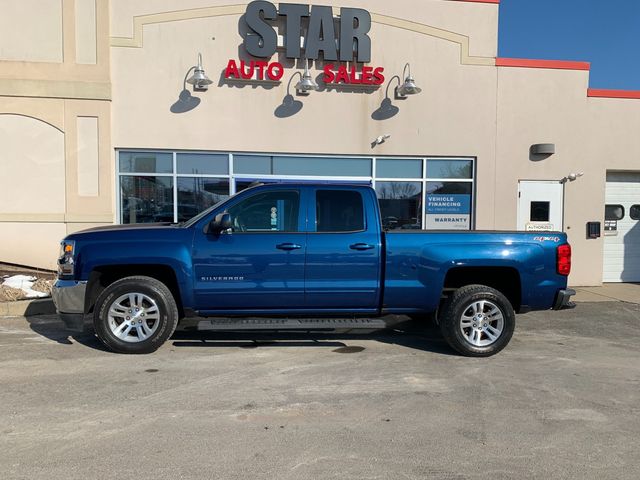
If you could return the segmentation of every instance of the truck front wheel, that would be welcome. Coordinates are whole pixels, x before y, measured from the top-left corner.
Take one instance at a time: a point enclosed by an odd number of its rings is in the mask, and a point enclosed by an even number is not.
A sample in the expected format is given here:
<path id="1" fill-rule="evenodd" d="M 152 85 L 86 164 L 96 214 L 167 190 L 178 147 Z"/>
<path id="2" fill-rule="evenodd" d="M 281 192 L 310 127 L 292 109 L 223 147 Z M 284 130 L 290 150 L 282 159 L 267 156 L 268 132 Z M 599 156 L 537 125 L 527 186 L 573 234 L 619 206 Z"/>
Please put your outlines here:
<path id="1" fill-rule="evenodd" d="M 94 328 L 99 339 L 112 351 L 120 353 L 139 354 L 150 353 L 158 349 L 172 334 L 177 326 L 179 315 L 176 303 L 171 292 L 166 285 L 154 278 L 142 276 L 133 276 L 118 280 L 107 287 L 98 298 L 94 310 Z"/>
<path id="2" fill-rule="evenodd" d="M 512 306 L 506 297 L 500 292 L 490 287 L 482 285 L 469 285 L 457 289 L 446 301 L 439 317 L 440 328 L 445 339 L 450 346 L 463 355 L 474 357 L 487 357 L 497 353 L 507 346 L 512 336 L 515 328 L 515 313 Z"/>

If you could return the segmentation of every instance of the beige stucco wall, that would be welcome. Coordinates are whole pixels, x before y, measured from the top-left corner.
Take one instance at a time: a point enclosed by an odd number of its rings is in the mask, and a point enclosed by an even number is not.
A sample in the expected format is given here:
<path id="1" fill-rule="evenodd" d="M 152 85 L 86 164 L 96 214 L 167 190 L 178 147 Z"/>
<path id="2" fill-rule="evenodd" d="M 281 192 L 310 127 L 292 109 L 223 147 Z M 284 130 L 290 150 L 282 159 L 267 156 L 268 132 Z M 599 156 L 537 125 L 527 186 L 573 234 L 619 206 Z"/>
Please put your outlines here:
<path id="1" fill-rule="evenodd" d="M 588 221 L 604 221 L 604 203 L 606 170 L 638 170 L 640 166 L 640 138 L 637 134 L 640 128 L 640 102 L 634 99 L 587 98 L 588 71 L 498 67 L 498 117 L 496 170 L 499 176 L 494 212 L 497 228 L 510 229 L 516 228 L 518 180 L 558 180 L 573 172 L 585 172 L 577 181 L 565 183 L 564 228 L 573 247 L 574 260 L 570 283 L 574 285 L 596 285 L 602 282 L 603 239 L 586 239 L 586 225 Z M 528 148 L 535 143 L 555 143 L 557 153 L 542 161 L 530 161 Z"/>
<path id="2" fill-rule="evenodd" d="M 12 61 L 49 62 L 63 62 L 63 38 L 62 17 L 63 13 L 62 0 L 4 0 L 1 5 L 2 11 L 0 18 L 0 59 Z"/>
<path id="3" fill-rule="evenodd" d="M 0 261 L 54 269 L 60 239 L 79 225 L 95 225 L 114 222 L 113 193 L 114 171 L 111 151 L 109 23 L 107 1 L 79 0 L 45 0 L 36 2 L 11 1 L 2 14 L 0 67 L 0 163 Z M 78 151 L 93 140 L 97 142 L 96 164 L 87 170 L 84 166 L 80 182 L 98 186 L 97 195 L 80 195 L 78 175 Z M 79 118 L 94 117 L 96 127 L 93 133 L 81 128 L 78 135 Z"/>

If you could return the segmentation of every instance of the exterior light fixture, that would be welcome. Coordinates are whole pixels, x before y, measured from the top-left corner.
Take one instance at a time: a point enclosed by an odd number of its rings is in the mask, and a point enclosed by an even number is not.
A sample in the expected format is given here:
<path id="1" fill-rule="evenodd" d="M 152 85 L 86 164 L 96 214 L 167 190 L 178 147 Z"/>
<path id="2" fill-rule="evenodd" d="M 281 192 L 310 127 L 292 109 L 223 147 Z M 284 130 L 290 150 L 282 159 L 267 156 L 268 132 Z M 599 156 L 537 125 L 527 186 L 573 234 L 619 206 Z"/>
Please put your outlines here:
<path id="1" fill-rule="evenodd" d="M 301 75 L 301 79 L 295 86 L 295 88 L 300 94 L 307 95 L 312 91 L 318 91 L 319 87 L 312 77 L 310 71 L 308 67 L 308 62 L 305 58 L 305 66 L 304 73 L 296 72 L 296 73 Z"/>
<path id="2" fill-rule="evenodd" d="M 392 136 L 389 134 L 383 134 L 385 135 L 381 135 L 376 138 L 373 143 L 376 145 L 380 145 L 386 142 L 386 140 L 390 138 Z"/>
<path id="3" fill-rule="evenodd" d="M 192 69 L 194 73 L 185 81 L 193 86 L 194 91 L 208 91 L 208 86 L 214 82 L 207 77 L 202 66 L 202 55 L 198 52 L 198 64 L 190 68 L 187 76 Z"/>
<path id="4" fill-rule="evenodd" d="M 415 84 L 415 81 L 411 74 L 410 66 L 407 62 L 403 70 L 403 77 L 405 78 L 404 83 L 395 88 L 395 95 L 396 99 L 405 99 L 409 95 L 413 95 L 418 94 L 423 90 Z"/>
<path id="5" fill-rule="evenodd" d="M 539 144 L 535 144 L 531 145 L 530 152 L 537 155 L 551 155 L 555 154 L 555 144 L 551 143 L 541 143 Z"/>
<path id="6" fill-rule="evenodd" d="M 563 183 L 572 182 L 576 180 L 584 175 L 584 172 L 579 172 L 577 173 L 573 172 L 568 175 L 560 180 L 560 183 Z"/>

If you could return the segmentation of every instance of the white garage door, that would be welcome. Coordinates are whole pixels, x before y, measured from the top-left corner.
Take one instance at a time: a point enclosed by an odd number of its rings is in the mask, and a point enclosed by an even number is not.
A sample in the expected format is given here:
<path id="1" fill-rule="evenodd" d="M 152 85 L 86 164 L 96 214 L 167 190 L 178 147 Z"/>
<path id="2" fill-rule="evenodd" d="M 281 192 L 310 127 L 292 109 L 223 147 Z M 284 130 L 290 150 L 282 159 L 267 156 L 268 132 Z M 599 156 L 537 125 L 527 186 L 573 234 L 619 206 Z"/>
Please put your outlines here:
<path id="1" fill-rule="evenodd" d="M 640 282 L 640 172 L 635 173 L 619 172 L 608 172 L 607 177 L 605 202 L 604 255 L 603 282 Z"/>

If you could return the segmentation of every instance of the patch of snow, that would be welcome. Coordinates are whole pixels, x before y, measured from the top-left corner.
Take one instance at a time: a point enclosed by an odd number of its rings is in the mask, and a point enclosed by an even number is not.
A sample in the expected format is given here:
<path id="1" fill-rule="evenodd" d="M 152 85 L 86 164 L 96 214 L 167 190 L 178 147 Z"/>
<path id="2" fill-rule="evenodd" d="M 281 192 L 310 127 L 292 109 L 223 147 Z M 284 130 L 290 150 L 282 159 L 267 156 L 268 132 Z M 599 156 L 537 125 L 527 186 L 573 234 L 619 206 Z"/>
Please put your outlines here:
<path id="1" fill-rule="evenodd" d="M 2 285 L 13 288 L 22 290 L 27 298 L 39 298 L 48 296 L 46 293 L 33 290 L 31 288 L 36 280 L 36 277 L 24 275 L 16 275 L 5 278 Z"/>

